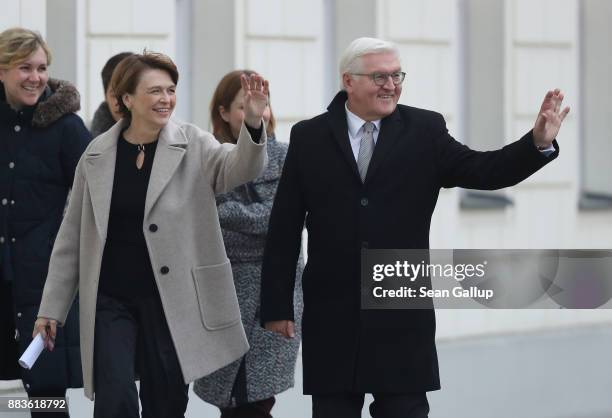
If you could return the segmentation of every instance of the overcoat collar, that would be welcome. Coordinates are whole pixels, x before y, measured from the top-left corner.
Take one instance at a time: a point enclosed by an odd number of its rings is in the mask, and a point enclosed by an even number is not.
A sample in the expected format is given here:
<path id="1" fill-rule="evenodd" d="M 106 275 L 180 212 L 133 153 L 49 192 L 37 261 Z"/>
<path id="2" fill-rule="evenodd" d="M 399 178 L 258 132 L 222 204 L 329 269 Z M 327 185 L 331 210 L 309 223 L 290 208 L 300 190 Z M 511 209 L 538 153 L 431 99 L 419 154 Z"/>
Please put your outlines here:
<path id="1" fill-rule="evenodd" d="M 85 154 L 85 165 L 86 177 L 89 188 L 96 226 L 101 237 L 105 240 L 107 232 L 115 169 L 118 137 L 127 126 L 127 120 L 121 119 L 111 129 L 96 138 Z M 161 130 L 150 176 L 146 197 L 144 212 L 144 219 L 146 220 L 151 210 L 178 167 L 185 153 L 188 141 L 183 131 L 175 121 L 170 120 L 166 126 Z"/>
<path id="2" fill-rule="evenodd" d="M 329 116 L 328 120 L 331 126 L 334 138 L 338 144 L 350 168 L 357 180 L 361 183 L 356 161 L 350 145 L 350 141 L 348 135 L 348 126 L 346 116 L 345 103 L 348 98 L 346 91 L 340 91 L 334 98 L 328 107 Z M 364 185 L 368 184 L 382 164 L 384 160 L 399 138 L 404 124 L 397 106 L 392 114 L 382 119 L 381 124 L 381 128 L 370 164 L 365 179 Z"/>

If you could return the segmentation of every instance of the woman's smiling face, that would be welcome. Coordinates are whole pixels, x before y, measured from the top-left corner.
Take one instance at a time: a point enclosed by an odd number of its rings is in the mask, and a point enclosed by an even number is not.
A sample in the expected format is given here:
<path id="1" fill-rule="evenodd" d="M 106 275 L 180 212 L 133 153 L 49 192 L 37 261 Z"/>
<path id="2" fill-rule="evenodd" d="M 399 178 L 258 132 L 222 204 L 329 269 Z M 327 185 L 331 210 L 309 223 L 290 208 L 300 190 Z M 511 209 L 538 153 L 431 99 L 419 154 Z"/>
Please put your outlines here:
<path id="1" fill-rule="evenodd" d="M 13 67 L 8 69 L 0 70 L 0 80 L 4 85 L 7 103 L 13 108 L 18 110 L 26 106 L 32 106 L 36 104 L 38 100 L 45 90 L 49 76 L 47 71 L 48 63 L 48 57 L 41 46 L 26 59 L 26 60 Z"/>

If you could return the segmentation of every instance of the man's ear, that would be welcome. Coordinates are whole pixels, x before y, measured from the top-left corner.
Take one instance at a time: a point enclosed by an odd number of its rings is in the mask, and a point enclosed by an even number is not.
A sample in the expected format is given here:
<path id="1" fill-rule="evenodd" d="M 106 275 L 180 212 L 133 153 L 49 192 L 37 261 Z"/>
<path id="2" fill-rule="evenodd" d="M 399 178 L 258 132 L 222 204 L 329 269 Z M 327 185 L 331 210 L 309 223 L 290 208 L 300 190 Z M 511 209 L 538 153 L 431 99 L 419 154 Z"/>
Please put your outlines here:
<path id="1" fill-rule="evenodd" d="M 352 91 L 353 87 L 354 80 L 352 76 L 350 74 L 346 73 L 344 73 L 342 77 L 344 91 L 345 90 L 348 92 Z"/>
<path id="2" fill-rule="evenodd" d="M 226 108 L 222 105 L 219 105 L 218 109 L 221 117 L 225 122 L 229 123 L 229 112 L 224 109 Z"/>

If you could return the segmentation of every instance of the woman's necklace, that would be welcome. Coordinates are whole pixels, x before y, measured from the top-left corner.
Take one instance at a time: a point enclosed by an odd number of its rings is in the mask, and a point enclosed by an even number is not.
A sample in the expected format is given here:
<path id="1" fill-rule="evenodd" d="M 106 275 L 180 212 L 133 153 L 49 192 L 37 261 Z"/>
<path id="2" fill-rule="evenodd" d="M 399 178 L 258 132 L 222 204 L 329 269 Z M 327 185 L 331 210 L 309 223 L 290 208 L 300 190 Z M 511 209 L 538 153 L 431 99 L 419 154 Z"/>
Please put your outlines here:
<path id="1" fill-rule="evenodd" d="M 137 144 L 137 147 L 139 151 L 137 156 L 136 159 L 136 167 L 140 170 L 142 167 L 144 163 L 145 157 L 145 148 L 144 144 Z"/>

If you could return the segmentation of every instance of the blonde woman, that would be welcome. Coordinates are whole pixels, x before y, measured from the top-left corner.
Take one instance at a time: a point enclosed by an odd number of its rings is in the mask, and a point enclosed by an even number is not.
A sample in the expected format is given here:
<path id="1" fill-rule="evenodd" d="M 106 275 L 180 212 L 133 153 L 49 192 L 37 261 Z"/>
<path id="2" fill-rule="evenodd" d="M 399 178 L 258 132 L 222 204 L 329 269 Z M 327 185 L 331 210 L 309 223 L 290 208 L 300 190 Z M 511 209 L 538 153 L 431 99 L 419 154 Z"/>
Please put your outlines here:
<path id="1" fill-rule="evenodd" d="M 31 332 L 41 298 L 52 248 L 60 223 L 78 160 L 90 140 L 90 136 L 81 119 L 73 113 L 80 109 L 78 91 L 67 82 L 49 79 L 48 68 L 52 60 L 49 49 L 40 34 L 26 29 L 14 28 L 0 32 L 0 316 L 0 379 L 22 379 L 28 395 L 39 397 L 64 396 L 66 388 L 81 386 L 77 308 L 66 307 L 69 324 L 57 332 L 54 351 L 44 353 L 32 370 L 20 370 L 16 361 L 31 341 Z M 47 418 L 68 416 L 62 413 L 33 413 Z"/>

